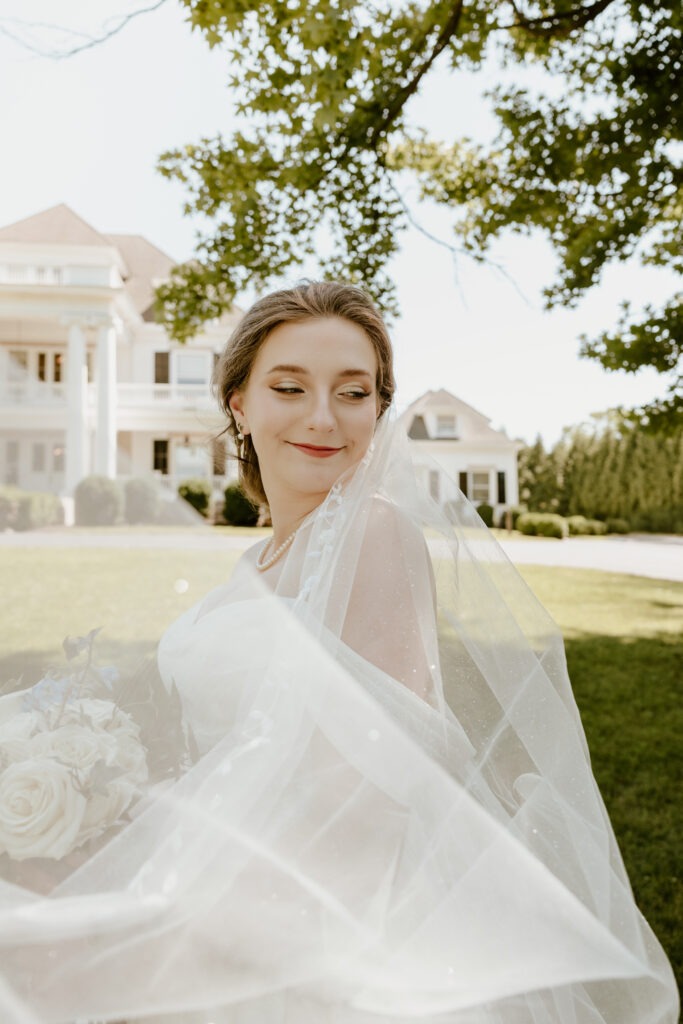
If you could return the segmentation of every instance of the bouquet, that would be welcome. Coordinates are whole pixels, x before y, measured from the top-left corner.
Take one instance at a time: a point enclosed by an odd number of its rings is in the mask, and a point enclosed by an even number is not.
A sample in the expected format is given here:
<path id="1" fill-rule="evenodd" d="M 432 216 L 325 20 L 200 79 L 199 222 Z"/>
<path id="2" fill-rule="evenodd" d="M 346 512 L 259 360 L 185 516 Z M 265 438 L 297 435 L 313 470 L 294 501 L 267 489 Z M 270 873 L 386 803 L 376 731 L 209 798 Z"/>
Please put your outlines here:
<path id="1" fill-rule="evenodd" d="M 123 676 L 114 666 L 96 667 L 93 658 L 93 647 L 99 628 L 82 637 L 67 637 L 63 644 L 68 668 L 49 670 L 39 682 L 16 696 L 20 703 L 14 714 L 0 724 L 0 863 L 59 859 L 72 866 L 80 851 L 85 857 L 114 830 L 130 820 L 133 809 L 149 785 L 177 776 L 197 758 L 193 735 L 183 725 L 180 699 L 174 684 L 168 690 L 158 674 L 155 661 L 143 662 L 131 675 Z M 16 871 L 3 872 L 16 878 Z"/>

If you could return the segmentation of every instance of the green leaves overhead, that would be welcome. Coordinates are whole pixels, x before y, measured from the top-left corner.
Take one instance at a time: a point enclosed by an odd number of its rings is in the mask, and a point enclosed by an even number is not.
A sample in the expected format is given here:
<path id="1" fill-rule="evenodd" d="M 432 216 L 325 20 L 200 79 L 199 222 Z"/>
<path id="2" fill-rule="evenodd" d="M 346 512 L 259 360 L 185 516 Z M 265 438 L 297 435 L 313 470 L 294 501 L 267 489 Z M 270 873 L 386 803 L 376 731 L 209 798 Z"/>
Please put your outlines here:
<path id="1" fill-rule="evenodd" d="M 456 243 L 480 259 L 502 233 L 540 231 L 550 240 L 558 256 L 557 278 L 547 282 L 547 306 L 575 304 L 613 261 L 636 260 L 682 271 L 683 172 L 681 168 L 681 4 L 676 0 L 647 5 L 628 0 L 529 2 L 496 2 L 348 0 L 182 0 L 193 28 L 225 50 L 231 91 L 244 126 L 230 138 L 207 139 L 161 156 L 160 171 L 188 188 L 187 211 L 208 217 L 212 229 L 198 241 L 197 261 L 177 269 L 171 282 L 158 290 L 163 318 L 177 338 L 185 338 L 228 306 L 238 291 L 248 285 L 262 288 L 314 262 L 322 274 L 362 282 L 386 309 L 395 308 L 394 287 L 385 270 L 408 222 L 398 187 L 399 176 L 416 175 L 423 194 L 450 210 Z M 409 103 L 439 60 L 455 69 L 480 67 L 499 67 L 501 84 L 490 95 L 500 129 L 489 149 L 465 139 L 432 140 L 408 121 Z M 666 323 L 681 327 L 680 299 L 673 298 L 664 311 L 636 311 L 620 333 L 584 342 L 584 352 L 608 368 L 650 365 L 675 374 L 670 393 L 675 405 L 682 401 L 674 366 L 657 349 L 671 350 Z M 621 359 L 619 343 L 629 348 L 629 359 Z M 453 103 L 466 102 L 453 85 Z M 635 343 L 642 327 L 650 341 Z M 680 333 L 673 347 L 680 357 Z"/>

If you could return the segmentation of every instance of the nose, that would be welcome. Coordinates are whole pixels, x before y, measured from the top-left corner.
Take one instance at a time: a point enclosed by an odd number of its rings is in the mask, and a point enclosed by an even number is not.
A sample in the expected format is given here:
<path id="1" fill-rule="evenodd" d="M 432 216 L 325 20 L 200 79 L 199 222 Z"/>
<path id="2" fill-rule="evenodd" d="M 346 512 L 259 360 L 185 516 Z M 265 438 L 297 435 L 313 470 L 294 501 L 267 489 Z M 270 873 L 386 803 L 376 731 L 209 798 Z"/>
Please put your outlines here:
<path id="1" fill-rule="evenodd" d="M 308 417 L 308 430 L 324 433 L 328 433 L 333 431 L 337 427 L 336 419 L 328 393 L 319 393 L 312 396 L 312 401 Z"/>

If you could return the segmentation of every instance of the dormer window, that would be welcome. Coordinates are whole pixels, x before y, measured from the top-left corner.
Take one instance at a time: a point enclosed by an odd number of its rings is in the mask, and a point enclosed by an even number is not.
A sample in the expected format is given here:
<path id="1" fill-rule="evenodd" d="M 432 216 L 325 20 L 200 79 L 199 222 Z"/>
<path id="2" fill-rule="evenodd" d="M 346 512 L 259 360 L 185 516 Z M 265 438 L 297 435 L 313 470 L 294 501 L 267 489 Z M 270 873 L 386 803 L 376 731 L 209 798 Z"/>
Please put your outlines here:
<path id="1" fill-rule="evenodd" d="M 453 414 L 438 414 L 436 418 L 436 436 L 440 438 L 456 437 L 456 416 Z"/>

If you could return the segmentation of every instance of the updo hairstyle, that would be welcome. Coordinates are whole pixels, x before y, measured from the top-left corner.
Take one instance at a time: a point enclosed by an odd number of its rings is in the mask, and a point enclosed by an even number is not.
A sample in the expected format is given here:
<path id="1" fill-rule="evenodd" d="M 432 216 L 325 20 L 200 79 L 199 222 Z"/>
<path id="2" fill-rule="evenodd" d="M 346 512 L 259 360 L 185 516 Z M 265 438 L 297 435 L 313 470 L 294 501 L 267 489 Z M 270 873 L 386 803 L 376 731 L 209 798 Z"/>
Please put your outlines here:
<path id="1" fill-rule="evenodd" d="M 368 295 L 356 286 L 334 282 L 306 282 L 289 289 L 276 291 L 260 299 L 247 311 L 230 337 L 214 369 L 212 390 L 227 418 L 226 432 L 233 438 L 237 453 L 240 483 L 248 496 L 256 505 L 267 505 L 267 499 L 263 486 L 258 459 L 250 435 L 239 440 L 237 426 L 229 404 L 233 393 L 245 387 L 258 351 L 271 332 L 281 324 L 312 319 L 336 317 L 350 321 L 362 328 L 375 349 L 378 365 L 376 383 L 381 416 L 390 404 L 395 389 L 392 350 L 386 326 L 378 309 Z"/>

